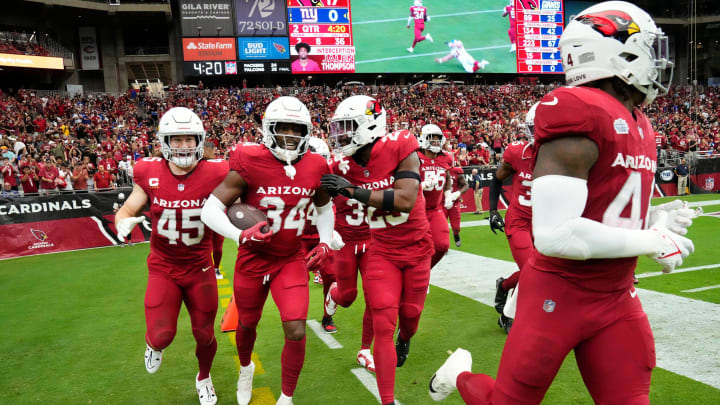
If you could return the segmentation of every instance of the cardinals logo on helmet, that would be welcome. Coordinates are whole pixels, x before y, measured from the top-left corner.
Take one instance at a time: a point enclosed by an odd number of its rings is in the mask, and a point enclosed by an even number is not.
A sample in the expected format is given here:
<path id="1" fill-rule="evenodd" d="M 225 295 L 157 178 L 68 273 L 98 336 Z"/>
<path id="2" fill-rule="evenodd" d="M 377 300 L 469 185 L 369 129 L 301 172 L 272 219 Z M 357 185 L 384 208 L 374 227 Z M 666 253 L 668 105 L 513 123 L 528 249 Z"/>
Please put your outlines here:
<path id="1" fill-rule="evenodd" d="M 622 11 L 612 10 L 583 15 L 575 19 L 590 26 L 595 30 L 605 36 L 614 38 L 624 43 L 631 35 L 640 32 L 640 28 L 632 19 L 628 14 Z"/>
<path id="2" fill-rule="evenodd" d="M 368 101 L 365 114 L 368 115 L 373 115 L 373 118 L 377 118 L 382 112 L 382 108 L 379 102 L 375 100 L 371 100 L 369 101 Z"/>

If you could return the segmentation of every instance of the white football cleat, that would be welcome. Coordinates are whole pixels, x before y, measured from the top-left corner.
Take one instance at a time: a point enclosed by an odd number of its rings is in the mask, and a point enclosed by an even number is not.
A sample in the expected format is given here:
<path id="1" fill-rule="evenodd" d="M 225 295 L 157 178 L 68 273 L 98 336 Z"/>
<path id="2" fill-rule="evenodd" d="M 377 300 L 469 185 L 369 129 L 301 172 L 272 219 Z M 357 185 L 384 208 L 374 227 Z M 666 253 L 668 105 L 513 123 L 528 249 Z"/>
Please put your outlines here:
<path id="1" fill-rule="evenodd" d="M 481 69 L 485 69 L 485 68 L 489 63 L 489 61 L 483 59 L 479 64 L 479 66 Z"/>
<path id="2" fill-rule="evenodd" d="M 217 402 L 217 397 L 215 393 L 214 387 L 210 376 L 208 378 L 198 381 L 196 375 L 196 389 L 198 394 L 199 400 L 201 405 L 215 405 Z"/>
<path id="3" fill-rule="evenodd" d="M 435 401 L 440 401 L 444 399 L 457 389 L 456 382 L 458 376 L 463 372 L 471 370 L 472 360 L 471 353 L 465 349 L 457 348 L 449 357 L 445 362 L 436 372 L 431 379 L 429 385 L 429 395 Z"/>
<path id="4" fill-rule="evenodd" d="M 428 41 L 432 43 L 434 42 L 432 36 L 430 34 L 426 34 L 425 36 Z"/>
<path id="5" fill-rule="evenodd" d="M 337 282 L 333 282 L 330 287 L 326 296 L 325 301 L 325 309 L 326 311 L 329 316 L 333 316 L 336 312 L 337 308 L 337 304 L 332 298 L 331 293 L 335 290 L 337 290 Z"/>
<path id="6" fill-rule="evenodd" d="M 515 52 L 516 50 L 516 45 L 517 44 L 513 43 L 510 48 L 509 52 Z"/>
<path id="7" fill-rule="evenodd" d="M 252 397 L 252 385 L 255 368 L 255 364 L 251 361 L 250 365 L 246 367 L 242 366 L 241 367 L 237 384 L 237 401 L 239 405 L 248 405 Z"/>
<path id="8" fill-rule="evenodd" d="M 357 355 L 357 362 L 369 371 L 374 373 L 375 369 L 374 358 L 369 349 L 361 349 Z"/>
<path id="9" fill-rule="evenodd" d="M 151 374 L 155 373 L 159 368 L 161 364 L 163 351 L 162 350 L 158 351 L 153 349 L 148 345 L 146 343 L 146 348 L 144 356 L 144 361 L 147 372 Z"/>
<path id="10" fill-rule="evenodd" d="M 219 268 L 215 268 L 215 273 L 216 279 L 223 279 L 224 277 L 222 273 L 220 272 Z"/>
<path id="11" fill-rule="evenodd" d="M 407 50 L 409 53 L 413 53 L 414 52 L 414 48 L 410 47 L 411 48 L 407 48 Z"/>
<path id="12" fill-rule="evenodd" d="M 285 394 L 281 392 L 281 394 L 279 398 L 276 403 L 276 405 L 293 405 L 292 397 L 286 396 Z"/>

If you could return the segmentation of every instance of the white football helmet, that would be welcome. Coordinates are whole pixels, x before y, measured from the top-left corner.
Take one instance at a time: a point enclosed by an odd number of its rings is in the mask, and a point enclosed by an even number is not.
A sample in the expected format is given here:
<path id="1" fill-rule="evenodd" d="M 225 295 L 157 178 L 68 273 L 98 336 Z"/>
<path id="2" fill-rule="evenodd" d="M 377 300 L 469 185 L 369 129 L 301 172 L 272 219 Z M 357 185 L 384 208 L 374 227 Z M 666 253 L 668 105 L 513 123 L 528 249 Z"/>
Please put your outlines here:
<path id="1" fill-rule="evenodd" d="M 436 154 L 441 152 L 446 141 L 446 139 L 441 129 L 437 125 L 433 124 L 427 124 L 422 127 L 421 132 L 419 139 L 419 144 L 421 149 L 428 150 Z"/>
<path id="2" fill-rule="evenodd" d="M 334 151 L 345 156 L 351 156 L 360 148 L 385 135 L 386 131 L 386 111 L 375 98 L 364 95 L 356 95 L 343 100 L 337 107 L 331 120 L 329 142 Z"/>
<path id="3" fill-rule="evenodd" d="M 656 25 L 648 13 L 633 4 L 622 1 L 607 1 L 592 6 L 582 11 L 568 24 L 559 41 L 559 45 L 568 85 L 578 85 L 606 78 L 617 77 L 646 95 L 643 104 L 650 104 L 657 95 L 667 93 L 672 78 L 673 64 L 669 59 L 668 37 Z"/>
<path id="4" fill-rule="evenodd" d="M 422 0 L 414 0 L 414 5 L 418 7 L 421 7 L 422 5 Z"/>
<path id="5" fill-rule="evenodd" d="M 270 103 L 267 107 L 262 121 L 263 135 L 263 143 L 272 153 L 276 158 L 289 164 L 305 153 L 308 148 L 308 139 L 313 127 L 308 109 L 300 100 L 294 97 L 283 96 L 278 98 Z M 276 126 L 280 123 L 286 123 L 297 124 L 301 126 L 301 135 L 299 136 L 280 134 L 276 133 Z M 284 142 L 278 142 L 278 136 L 282 136 Z"/>
<path id="6" fill-rule="evenodd" d="M 206 133 L 202 122 L 198 115 L 191 110 L 185 107 L 175 107 L 166 111 L 160 119 L 157 134 L 161 147 L 161 151 L 164 158 L 183 168 L 189 167 L 198 161 L 203 158 L 204 144 Z M 177 135 L 194 135 L 196 138 L 196 148 L 174 148 L 170 146 L 170 138 Z"/>
<path id="7" fill-rule="evenodd" d="M 322 139 L 317 137 L 309 137 L 308 142 L 310 151 L 320 155 L 327 159 L 330 157 L 330 151 L 329 147 L 326 142 Z"/>
<path id="8" fill-rule="evenodd" d="M 524 126 L 525 134 L 528 139 L 531 143 L 534 139 L 534 122 L 536 110 L 540 102 L 535 102 L 537 103 L 533 104 L 527 112 L 525 117 Z"/>

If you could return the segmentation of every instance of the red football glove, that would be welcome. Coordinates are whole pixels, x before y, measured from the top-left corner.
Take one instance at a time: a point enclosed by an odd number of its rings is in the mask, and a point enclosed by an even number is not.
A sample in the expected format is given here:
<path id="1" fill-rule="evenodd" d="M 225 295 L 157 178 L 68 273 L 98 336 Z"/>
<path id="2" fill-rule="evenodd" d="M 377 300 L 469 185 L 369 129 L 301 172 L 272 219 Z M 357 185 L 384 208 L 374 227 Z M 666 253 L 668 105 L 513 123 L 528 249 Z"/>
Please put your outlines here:
<path id="1" fill-rule="evenodd" d="M 262 228 L 267 227 L 267 221 L 262 221 L 245 230 L 242 231 L 239 238 L 239 244 L 245 244 L 247 243 L 252 245 L 263 244 L 269 242 L 273 234 L 272 229 L 268 228 L 268 232 L 263 232 Z"/>
<path id="2" fill-rule="evenodd" d="M 316 247 L 311 250 L 305 258 L 307 262 L 306 264 L 309 271 L 313 271 L 318 270 L 323 267 L 328 257 L 330 250 L 329 246 L 324 243 L 319 243 Z"/>

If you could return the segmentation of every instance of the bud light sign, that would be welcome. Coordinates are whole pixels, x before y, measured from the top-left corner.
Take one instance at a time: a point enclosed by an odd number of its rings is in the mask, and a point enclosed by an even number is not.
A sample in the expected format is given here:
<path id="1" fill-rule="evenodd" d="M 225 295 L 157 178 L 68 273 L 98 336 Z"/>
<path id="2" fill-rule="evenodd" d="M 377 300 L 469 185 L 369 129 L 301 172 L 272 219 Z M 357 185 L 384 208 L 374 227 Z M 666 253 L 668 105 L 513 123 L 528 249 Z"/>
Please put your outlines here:
<path id="1" fill-rule="evenodd" d="M 281 59 L 288 60 L 290 56 L 289 45 L 289 41 L 287 37 L 260 37 L 242 38 L 238 38 L 239 60 L 262 60 Z"/>

